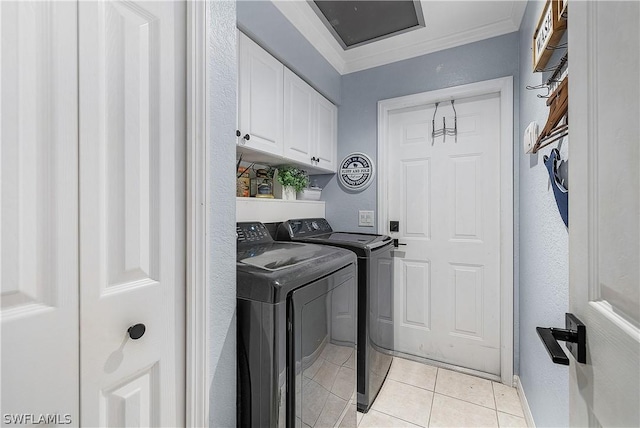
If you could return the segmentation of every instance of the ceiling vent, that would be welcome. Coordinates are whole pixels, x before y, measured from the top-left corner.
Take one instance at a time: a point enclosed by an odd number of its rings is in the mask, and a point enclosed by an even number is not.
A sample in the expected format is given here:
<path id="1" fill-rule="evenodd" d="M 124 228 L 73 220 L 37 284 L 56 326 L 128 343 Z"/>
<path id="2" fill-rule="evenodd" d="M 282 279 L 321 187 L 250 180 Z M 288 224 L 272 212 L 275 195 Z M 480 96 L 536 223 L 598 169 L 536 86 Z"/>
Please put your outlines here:
<path id="1" fill-rule="evenodd" d="M 346 50 L 418 28 L 424 27 L 424 18 L 419 0 L 398 0 L 384 1 L 380 0 L 366 1 L 362 0 L 358 1 L 335 0 L 331 1 L 322 0 L 308 2 L 329 30 L 344 49 Z"/>

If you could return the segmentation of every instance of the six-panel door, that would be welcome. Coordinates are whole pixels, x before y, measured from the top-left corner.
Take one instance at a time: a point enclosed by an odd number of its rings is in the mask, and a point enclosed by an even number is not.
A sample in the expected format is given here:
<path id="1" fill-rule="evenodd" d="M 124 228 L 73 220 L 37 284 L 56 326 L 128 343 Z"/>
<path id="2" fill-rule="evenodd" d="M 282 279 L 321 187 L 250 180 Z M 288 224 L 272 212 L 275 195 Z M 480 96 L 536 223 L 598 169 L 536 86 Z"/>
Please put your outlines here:
<path id="1" fill-rule="evenodd" d="M 435 108 L 434 104 L 413 107 L 389 113 L 389 165 L 391 173 L 389 183 L 389 218 L 400 222 L 399 239 L 407 245 L 395 252 L 395 350 L 496 375 L 500 375 L 500 144 L 500 97 L 498 93 L 454 101 L 457 112 L 457 136 L 449 135 L 432 138 L 432 124 Z M 441 102 L 435 120 L 436 131 L 442 128 L 444 116 L 447 128 L 453 129 L 456 114 L 449 102 Z"/>

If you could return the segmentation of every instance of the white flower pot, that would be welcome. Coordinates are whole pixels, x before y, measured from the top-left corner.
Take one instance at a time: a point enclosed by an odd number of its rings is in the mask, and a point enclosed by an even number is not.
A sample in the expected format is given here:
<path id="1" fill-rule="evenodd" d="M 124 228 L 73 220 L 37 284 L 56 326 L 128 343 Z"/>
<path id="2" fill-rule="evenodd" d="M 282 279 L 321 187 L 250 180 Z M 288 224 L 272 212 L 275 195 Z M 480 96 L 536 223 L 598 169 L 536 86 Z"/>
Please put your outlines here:
<path id="1" fill-rule="evenodd" d="M 282 186 L 282 199 L 291 201 L 292 200 L 297 200 L 295 187 L 291 186 Z"/>

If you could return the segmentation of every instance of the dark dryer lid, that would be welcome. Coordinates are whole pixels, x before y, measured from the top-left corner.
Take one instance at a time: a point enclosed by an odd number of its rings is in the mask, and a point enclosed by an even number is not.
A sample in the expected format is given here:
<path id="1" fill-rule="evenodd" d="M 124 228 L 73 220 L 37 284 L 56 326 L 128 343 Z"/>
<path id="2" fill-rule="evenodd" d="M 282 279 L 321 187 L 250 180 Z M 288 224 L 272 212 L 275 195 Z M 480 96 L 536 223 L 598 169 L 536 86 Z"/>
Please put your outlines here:
<path id="1" fill-rule="evenodd" d="M 377 247 L 377 243 L 386 243 L 388 237 L 384 235 L 344 232 L 333 232 L 325 235 L 319 235 L 313 238 L 320 240 L 331 242 L 342 243 L 366 247 Z"/>
<path id="2" fill-rule="evenodd" d="M 261 223 L 238 223 L 237 230 L 238 235 L 237 258 L 237 297 L 269 303 L 276 303 L 286 300 L 287 294 L 291 291 L 337 271 L 356 261 L 355 256 L 349 251 L 309 244 L 286 242 L 274 242 L 264 227 Z"/>
<path id="3" fill-rule="evenodd" d="M 353 232 L 334 232 L 328 222 L 322 218 L 313 218 L 311 219 L 301 219 L 289 220 L 283 223 L 278 227 L 277 236 L 277 240 L 286 240 L 336 246 L 349 249 L 356 252 L 359 256 L 364 257 L 368 256 L 370 252 L 392 243 L 392 238 L 386 235 L 382 235 Z"/>

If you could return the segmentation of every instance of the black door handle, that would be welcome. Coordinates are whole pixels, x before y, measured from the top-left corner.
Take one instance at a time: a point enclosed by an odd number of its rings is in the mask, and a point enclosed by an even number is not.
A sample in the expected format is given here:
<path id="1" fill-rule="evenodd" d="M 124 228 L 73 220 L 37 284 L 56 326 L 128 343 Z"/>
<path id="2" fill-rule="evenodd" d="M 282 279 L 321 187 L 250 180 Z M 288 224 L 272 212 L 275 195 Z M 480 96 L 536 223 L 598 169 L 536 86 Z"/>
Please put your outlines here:
<path id="1" fill-rule="evenodd" d="M 408 245 L 404 243 L 399 243 L 399 239 L 395 238 L 393 240 L 393 244 L 395 248 L 398 248 L 400 245 L 404 246 Z"/>
<path id="2" fill-rule="evenodd" d="M 243 138 L 244 140 L 248 141 L 250 140 L 250 136 L 249 134 L 245 134 Z"/>
<path id="3" fill-rule="evenodd" d="M 241 132 L 238 130 L 236 130 L 236 136 L 239 137 L 241 136 Z"/>
<path id="4" fill-rule="evenodd" d="M 139 323 L 129 327 L 127 331 L 131 339 L 136 340 L 142 337 L 146 331 L 146 327 L 143 323 Z"/>
<path id="5" fill-rule="evenodd" d="M 536 327 L 537 332 L 551 358 L 554 363 L 564 365 L 569 365 L 569 359 L 560 346 L 559 341 L 565 341 L 567 348 L 579 363 L 586 363 L 586 326 L 574 315 L 570 313 L 565 313 L 565 329 Z"/>

